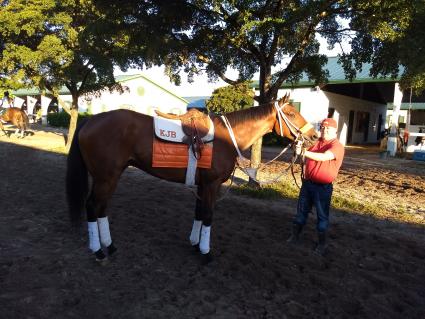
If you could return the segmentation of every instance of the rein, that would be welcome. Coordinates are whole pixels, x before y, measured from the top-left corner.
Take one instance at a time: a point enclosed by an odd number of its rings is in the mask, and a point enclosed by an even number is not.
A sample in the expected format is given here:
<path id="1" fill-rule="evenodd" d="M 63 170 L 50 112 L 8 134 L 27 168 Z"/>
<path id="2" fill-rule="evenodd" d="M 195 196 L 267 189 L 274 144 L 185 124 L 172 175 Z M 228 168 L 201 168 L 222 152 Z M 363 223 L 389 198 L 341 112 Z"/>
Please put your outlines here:
<path id="1" fill-rule="evenodd" d="M 290 169 L 293 177 L 298 188 L 300 188 L 296 180 L 295 175 L 293 170 L 293 166 L 296 161 L 298 157 L 295 152 L 292 157 L 291 164 L 279 175 L 275 178 L 262 182 L 257 180 L 253 174 L 255 169 L 245 167 L 240 164 L 240 160 L 244 160 L 249 161 L 246 157 L 244 157 L 240 151 L 235 138 L 233 131 L 229 122 L 226 116 L 222 115 L 220 116 L 229 132 L 230 137 L 234 145 L 238 155 L 237 160 L 238 168 L 253 180 L 259 184 L 262 185 L 270 184 L 275 182 L 279 179 Z M 282 137 L 283 135 L 282 118 L 285 123 L 290 131 L 295 137 L 295 140 L 282 150 L 276 157 L 269 161 L 264 164 L 266 166 L 270 164 L 278 158 L 296 143 L 304 143 L 304 139 L 303 134 L 313 127 L 310 123 L 305 124 L 303 127 L 299 128 L 293 123 L 289 119 L 286 115 L 282 110 L 283 107 L 290 103 L 286 103 L 280 108 L 277 101 L 273 105 L 276 110 L 280 129 Z M 302 159 L 301 164 L 302 166 Z"/>
<path id="2" fill-rule="evenodd" d="M 301 175 L 301 180 L 305 179 L 304 178 L 304 156 L 302 153 L 300 159 Z M 291 165 L 291 173 L 295 183 L 299 190 L 301 187 L 298 183 L 294 172 L 293 165 Z"/>

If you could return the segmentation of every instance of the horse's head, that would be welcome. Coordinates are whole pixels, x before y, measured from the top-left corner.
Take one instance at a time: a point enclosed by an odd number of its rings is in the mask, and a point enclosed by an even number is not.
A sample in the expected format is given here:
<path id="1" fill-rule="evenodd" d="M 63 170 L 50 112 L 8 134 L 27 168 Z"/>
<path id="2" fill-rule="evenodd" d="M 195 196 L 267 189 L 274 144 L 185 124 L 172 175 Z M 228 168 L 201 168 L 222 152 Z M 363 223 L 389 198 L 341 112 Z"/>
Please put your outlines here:
<path id="1" fill-rule="evenodd" d="M 274 125 L 274 130 L 279 136 L 286 137 L 293 141 L 301 141 L 306 148 L 310 146 L 319 138 L 318 134 L 312 125 L 305 120 L 304 118 L 295 108 L 289 101 L 290 94 L 286 94 L 286 95 L 276 102 L 274 106 L 277 112 L 276 121 Z"/>

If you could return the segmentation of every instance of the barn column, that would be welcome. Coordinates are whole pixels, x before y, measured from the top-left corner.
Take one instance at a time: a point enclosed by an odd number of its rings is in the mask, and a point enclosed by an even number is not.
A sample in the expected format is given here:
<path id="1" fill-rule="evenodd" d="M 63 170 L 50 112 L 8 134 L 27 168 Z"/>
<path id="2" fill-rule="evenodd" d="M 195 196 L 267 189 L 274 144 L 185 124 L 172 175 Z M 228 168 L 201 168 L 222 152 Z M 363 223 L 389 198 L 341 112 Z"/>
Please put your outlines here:
<path id="1" fill-rule="evenodd" d="M 397 135 L 398 122 L 401 105 L 403 94 L 403 93 L 400 89 L 398 81 L 396 84 L 395 82 L 394 92 L 393 107 L 392 122 L 390 130 L 390 133 L 388 137 L 387 147 L 387 151 L 389 151 L 390 156 L 394 156 L 396 155 L 398 134 Z"/>
<path id="2" fill-rule="evenodd" d="M 47 118 L 48 108 L 50 103 L 52 99 L 43 95 L 41 95 L 41 101 L 42 119 L 42 123 L 43 125 L 47 125 Z"/>

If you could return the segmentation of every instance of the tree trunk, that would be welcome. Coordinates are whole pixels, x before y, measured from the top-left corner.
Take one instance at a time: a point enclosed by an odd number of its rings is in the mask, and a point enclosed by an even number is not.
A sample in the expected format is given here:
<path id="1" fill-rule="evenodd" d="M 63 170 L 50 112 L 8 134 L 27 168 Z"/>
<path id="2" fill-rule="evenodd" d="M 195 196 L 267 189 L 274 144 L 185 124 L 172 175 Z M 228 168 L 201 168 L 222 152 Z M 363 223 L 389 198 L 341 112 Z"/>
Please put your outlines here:
<path id="1" fill-rule="evenodd" d="M 259 88 L 260 92 L 258 101 L 260 105 L 268 103 L 273 99 L 269 95 L 270 86 L 271 80 L 271 66 L 260 66 Z M 250 168 L 256 180 L 257 178 L 257 172 L 261 163 L 262 141 L 262 137 L 252 145 L 251 150 L 251 163 Z M 260 187 L 259 183 L 254 180 L 250 176 L 248 184 L 251 187 L 256 188 Z"/>
<path id="2" fill-rule="evenodd" d="M 70 148 L 73 137 L 76 129 L 78 117 L 78 110 L 74 108 L 73 107 L 70 111 L 71 119 L 70 117 L 70 122 L 67 139 L 66 140 L 66 152 L 68 153 Z"/>
<path id="3" fill-rule="evenodd" d="M 251 164 L 250 166 L 252 169 L 255 179 L 257 179 L 257 171 L 261 163 L 261 158 L 262 142 L 262 138 L 260 138 L 252 145 L 251 150 Z M 248 184 L 250 187 L 257 188 L 260 186 L 258 182 L 254 180 L 250 177 L 249 180 Z"/>

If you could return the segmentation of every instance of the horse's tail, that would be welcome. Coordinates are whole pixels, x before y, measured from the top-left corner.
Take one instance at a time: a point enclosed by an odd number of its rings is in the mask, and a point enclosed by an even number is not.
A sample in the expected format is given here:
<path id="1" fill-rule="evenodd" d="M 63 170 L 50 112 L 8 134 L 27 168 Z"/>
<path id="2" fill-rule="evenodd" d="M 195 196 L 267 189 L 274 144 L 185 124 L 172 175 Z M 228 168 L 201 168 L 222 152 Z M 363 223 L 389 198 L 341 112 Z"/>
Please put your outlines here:
<path id="1" fill-rule="evenodd" d="M 74 226 L 78 226 L 81 222 L 81 216 L 84 209 L 85 203 L 88 193 L 88 173 L 80 148 L 78 135 L 80 130 L 85 123 L 85 120 L 77 126 L 74 134 L 67 160 L 66 183 L 66 192 L 70 217 L 71 221 Z"/>

